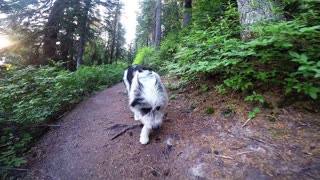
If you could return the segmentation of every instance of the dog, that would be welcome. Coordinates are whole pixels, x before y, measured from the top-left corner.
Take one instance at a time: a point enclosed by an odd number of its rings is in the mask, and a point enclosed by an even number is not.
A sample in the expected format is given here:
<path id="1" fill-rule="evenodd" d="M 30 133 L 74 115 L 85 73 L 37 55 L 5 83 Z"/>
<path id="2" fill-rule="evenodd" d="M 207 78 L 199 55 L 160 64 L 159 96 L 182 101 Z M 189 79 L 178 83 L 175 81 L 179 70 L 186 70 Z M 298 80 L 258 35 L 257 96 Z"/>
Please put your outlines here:
<path id="1" fill-rule="evenodd" d="M 167 106 L 168 102 L 168 96 L 165 87 L 161 81 L 160 76 L 150 68 L 142 65 L 134 65 L 130 66 L 125 70 L 123 80 L 128 94 L 129 100 L 129 105 L 130 109 L 134 114 L 134 119 L 140 121 L 143 125 L 140 136 L 140 144 L 147 144 L 149 141 L 149 136 L 153 128 L 154 129 L 158 129 L 162 124 L 164 115 L 164 111 Z"/>

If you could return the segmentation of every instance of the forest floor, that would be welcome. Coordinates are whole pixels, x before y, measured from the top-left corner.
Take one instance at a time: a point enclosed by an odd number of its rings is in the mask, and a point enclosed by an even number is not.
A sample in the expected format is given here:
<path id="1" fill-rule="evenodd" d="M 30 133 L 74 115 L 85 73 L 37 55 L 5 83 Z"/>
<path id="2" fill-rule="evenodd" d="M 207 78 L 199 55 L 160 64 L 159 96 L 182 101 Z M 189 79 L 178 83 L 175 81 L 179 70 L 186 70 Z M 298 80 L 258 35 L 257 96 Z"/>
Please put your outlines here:
<path id="1" fill-rule="evenodd" d="M 265 107 L 257 117 L 247 122 L 247 115 L 254 105 L 243 101 L 243 95 L 235 93 L 227 95 L 216 94 L 211 86 L 209 91 L 202 92 L 197 85 L 178 88 L 174 91 L 169 92 L 170 98 L 166 116 L 162 128 L 152 133 L 150 143 L 142 146 L 139 142 L 140 127 L 131 125 L 137 125 L 127 105 L 127 99 L 124 84 L 120 83 L 112 87 L 97 93 L 79 104 L 59 121 L 60 128 L 49 131 L 31 150 L 29 155 L 30 169 L 25 179 L 128 179 L 289 179 L 320 179 L 320 117 L 319 106 L 305 101 L 296 101 L 285 107 Z M 278 101 L 275 95 L 271 97 L 271 102 Z M 166 83 L 177 83 L 173 79 Z M 115 136 L 126 129 L 125 133 Z M 211 107 L 211 114 L 206 112 Z"/>

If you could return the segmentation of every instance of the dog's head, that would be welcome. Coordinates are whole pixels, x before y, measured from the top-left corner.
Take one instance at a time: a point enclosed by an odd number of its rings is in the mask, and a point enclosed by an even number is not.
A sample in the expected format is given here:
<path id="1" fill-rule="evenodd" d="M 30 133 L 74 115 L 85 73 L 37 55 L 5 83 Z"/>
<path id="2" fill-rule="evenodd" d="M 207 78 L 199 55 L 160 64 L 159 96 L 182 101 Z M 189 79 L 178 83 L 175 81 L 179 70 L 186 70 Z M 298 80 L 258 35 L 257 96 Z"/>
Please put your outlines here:
<path id="1" fill-rule="evenodd" d="M 152 71 L 148 70 L 140 70 L 142 71 L 137 71 L 133 79 L 132 86 L 131 94 L 129 94 L 131 102 L 130 105 L 131 107 L 140 113 L 141 117 L 140 121 L 145 125 L 148 125 L 155 129 L 160 127 L 162 123 L 164 114 L 164 110 L 167 104 L 167 94 L 158 74 Z"/>

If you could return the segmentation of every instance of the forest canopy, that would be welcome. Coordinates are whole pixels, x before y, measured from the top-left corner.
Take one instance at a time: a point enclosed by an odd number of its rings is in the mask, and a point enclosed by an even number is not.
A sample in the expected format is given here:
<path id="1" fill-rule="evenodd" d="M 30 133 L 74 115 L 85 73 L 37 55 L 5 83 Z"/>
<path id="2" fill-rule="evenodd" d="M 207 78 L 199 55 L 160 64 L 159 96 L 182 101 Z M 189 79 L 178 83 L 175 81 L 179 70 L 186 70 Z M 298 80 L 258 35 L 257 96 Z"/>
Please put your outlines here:
<path id="1" fill-rule="evenodd" d="M 4 15 L 0 22 L 0 32 L 11 40 L 14 44 L 8 49 L 2 49 L 0 53 L 7 58 L 7 62 L 21 64 L 45 65 L 50 63 L 50 61 L 57 62 L 64 62 L 65 69 L 74 70 L 82 64 L 90 65 L 97 64 L 110 64 L 120 58 L 124 58 L 125 52 L 125 42 L 123 25 L 120 22 L 123 4 L 118 0 L 17 0 L 11 1 L 2 1 L 0 5 L 0 13 Z"/>

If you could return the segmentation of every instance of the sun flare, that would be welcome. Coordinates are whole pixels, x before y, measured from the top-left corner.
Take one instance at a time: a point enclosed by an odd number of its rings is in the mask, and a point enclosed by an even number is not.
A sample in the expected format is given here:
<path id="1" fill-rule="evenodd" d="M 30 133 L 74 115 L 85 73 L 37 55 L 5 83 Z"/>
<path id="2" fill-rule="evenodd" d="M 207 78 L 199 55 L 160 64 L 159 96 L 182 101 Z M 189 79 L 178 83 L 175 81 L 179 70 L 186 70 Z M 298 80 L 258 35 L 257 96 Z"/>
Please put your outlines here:
<path id="1" fill-rule="evenodd" d="M 0 49 L 5 48 L 13 44 L 12 41 L 11 41 L 6 37 L 1 37 L 0 35 Z"/>

